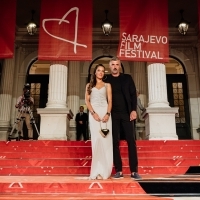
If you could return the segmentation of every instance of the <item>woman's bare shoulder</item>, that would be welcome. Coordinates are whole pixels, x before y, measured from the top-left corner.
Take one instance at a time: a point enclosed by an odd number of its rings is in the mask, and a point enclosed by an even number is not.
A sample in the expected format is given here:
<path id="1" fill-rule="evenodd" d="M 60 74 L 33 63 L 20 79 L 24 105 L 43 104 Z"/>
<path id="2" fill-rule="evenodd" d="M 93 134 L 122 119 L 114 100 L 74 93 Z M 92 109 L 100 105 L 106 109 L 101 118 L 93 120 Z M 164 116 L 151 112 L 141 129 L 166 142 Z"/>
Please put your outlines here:
<path id="1" fill-rule="evenodd" d="M 111 87 L 111 84 L 109 83 L 105 83 L 106 86 Z"/>

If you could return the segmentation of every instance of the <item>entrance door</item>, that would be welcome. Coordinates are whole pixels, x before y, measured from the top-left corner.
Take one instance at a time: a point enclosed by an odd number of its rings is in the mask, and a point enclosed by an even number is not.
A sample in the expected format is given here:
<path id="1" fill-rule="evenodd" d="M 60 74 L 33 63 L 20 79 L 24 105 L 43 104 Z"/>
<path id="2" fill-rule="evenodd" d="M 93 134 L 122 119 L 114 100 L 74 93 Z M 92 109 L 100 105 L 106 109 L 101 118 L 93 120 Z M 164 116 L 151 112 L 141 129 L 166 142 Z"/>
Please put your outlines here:
<path id="1" fill-rule="evenodd" d="M 177 134 L 179 139 L 191 139 L 191 131 L 190 122 L 189 111 L 188 100 L 187 85 L 186 78 L 185 74 L 167 74 L 167 84 L 168 100 L 171 107 L 179 107 L 179 112 L 176 116 L 176 128 Z"/>
<path id="2" fill-rule="evenodd" d="M 26 83 L 30 83 L 31 87 L 31 94 L 34 99 L 34 105 L 32 110 L 33 112 L 33 116 L 35 120 L 35 123 L 39 131 L 40 129 L 40 116 L 41 115 L 37 114 L 37 108 L 45 108 L 46 106 L 47 101 L 48 97 L 48 91 L 49 75 L 28 75 Z M 34 131 L 33 138 L 36 139 L 37 139 L 38 136 L 36 131 Z"/>

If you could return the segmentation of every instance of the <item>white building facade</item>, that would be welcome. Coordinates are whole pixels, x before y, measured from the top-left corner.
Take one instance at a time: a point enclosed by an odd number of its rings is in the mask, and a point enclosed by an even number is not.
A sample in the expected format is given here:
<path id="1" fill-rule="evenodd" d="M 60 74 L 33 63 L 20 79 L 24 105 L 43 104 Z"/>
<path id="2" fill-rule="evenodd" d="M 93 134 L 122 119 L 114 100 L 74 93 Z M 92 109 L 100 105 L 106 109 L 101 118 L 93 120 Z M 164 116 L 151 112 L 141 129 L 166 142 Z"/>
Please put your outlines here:
<path id="1" fill-rule="evenodd" d="M 15 105 L 17 97 L 21 95 L 24 84 L 27 82 L 31 84 L 31 94 L 35 100 L 33 112 L 36 124 L 40 132 L 40 136 L 35 135 L 34 138 L 44 140 L 75 140 L 75 124 L 74 117 L 78 110 L 80 105 L 85 106 L 84 96 L 86 84 L 94 66 L 98 63 L 102 63 L 108 68 L 109 57 L 116 56 L 118 45 L 119 33 L 119 29 L 113 29 L 109 37 L 104 36 L 100 29 L 93 29 L 93 60 L 91 61 L 42 62 L 37 60 L 38 50 L 38 35 L 28 36 L 25 29 L 18 29 L 16 35 L 16 40 L 15 51 L 13 59 L 5 59 L 0 61 L 0 140 L 8 140 L 8 135 L 15 123 L 17 112 Z M 183 36 L 179 34 L 176 29 L 169 29 L 169 49 L 170 63 L 156 63 L 134 62 L 122 61 L 122 68 L 124 72 L 130 74 L 133 78 L 137 88 L 140 92 L 142 102 L 146 110 L 143 114 L 144 122 L 137 122 L 137 130 L 143 129 L 150 140 L 166 140 L 189 139 L 200 140 L 200 79 L 200 50 L 196 30 L 190 29 L 187 36 L 184 41 L 180 41 Z M 147 139 L 146 136 L 139 139 Z"/>

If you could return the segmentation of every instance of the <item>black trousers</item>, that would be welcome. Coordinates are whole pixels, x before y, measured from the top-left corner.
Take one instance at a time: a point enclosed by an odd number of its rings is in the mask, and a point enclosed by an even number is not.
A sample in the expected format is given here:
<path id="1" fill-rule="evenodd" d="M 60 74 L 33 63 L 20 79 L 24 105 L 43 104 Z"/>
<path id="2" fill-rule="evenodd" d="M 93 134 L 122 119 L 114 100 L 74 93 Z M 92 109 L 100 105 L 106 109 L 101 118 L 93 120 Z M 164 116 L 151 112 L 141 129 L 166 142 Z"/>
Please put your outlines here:
<path id="1" fill-rule="evenodd" d="M 138 170 L 138 164 L 137 149 L 135 139 L 135 133 L 134 122 L 132 121 L 130 121 L 130 116 L 129 114 L 113 113 L 112 114 L 112 125 L 113 145 L 113 154 L 114 164 L 116 172 L 118 172 L 122 171 L 122 161 L 119 147 L 120 137 L 120 130 L 123 130 L 128 146 L 129 163 L 130 171 L 133 172 L 137 172 Z"/>
<path id="2" fill-rule="evenodd" d="M 85 125 L 78 125 L 77 130 L 77 136 L 76 134 L 77 138 L 76 138 L 78 142 L 81 138 L 82 133 L 83 134 L 83 138 L 85 142 L 87 139 L 86 130 L 87 130 Z"/>

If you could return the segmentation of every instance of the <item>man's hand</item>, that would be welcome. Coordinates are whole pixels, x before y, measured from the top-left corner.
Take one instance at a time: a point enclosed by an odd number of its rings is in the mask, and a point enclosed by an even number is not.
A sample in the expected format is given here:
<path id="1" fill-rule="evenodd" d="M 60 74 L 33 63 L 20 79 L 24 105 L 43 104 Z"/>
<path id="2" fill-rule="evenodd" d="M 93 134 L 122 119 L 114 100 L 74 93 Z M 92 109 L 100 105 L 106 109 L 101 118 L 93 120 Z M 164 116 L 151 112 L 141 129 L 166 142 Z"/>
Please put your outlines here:
<path id="1" fill-rule="evenodd" d="M 137 118 L 137 114 L 136 111 L 132 111 L 130 114 L 130 121 L 135 120 Z"/>

